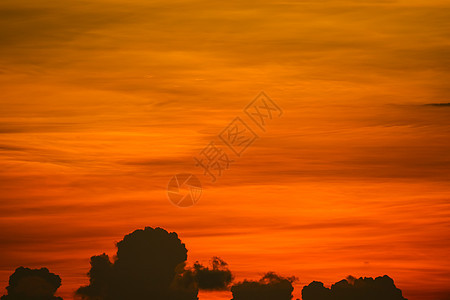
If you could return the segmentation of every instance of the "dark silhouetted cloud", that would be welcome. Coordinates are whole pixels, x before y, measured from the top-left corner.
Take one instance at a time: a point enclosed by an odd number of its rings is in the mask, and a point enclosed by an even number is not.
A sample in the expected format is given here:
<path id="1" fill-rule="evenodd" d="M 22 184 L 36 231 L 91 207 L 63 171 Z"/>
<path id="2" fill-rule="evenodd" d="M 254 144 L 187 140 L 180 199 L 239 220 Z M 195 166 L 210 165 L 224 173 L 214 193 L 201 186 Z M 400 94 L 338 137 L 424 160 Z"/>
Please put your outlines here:
<path id="1" fill-rule="evenodd" d="M 450 103 L 430 103 L 426 104 L 427 106 L 442 107 L 450 107 Z"/>
<path id="2" fill-rule="evenodd" d="M 9 279 L 9 286 L 5 289 L 7 289 L 8 294 L 1 297 L 1 300 L 62 300 L 62 298 L 54 296 L 54 294 L 61 285 L 61 278 L 57 275 L 50 272 L 47 268 L 33 269 L 22 267 L 18 267 Z"/>
<path id="3" fill-rule="evenodd" d="M 207 267 L 196 261 L 192 267 L 186 267 L 187 249 L 174 231 L 170 233 L 161 228 L 146 227 L 130 233 L 117 243 L 117 253 L 112 260 L 106 253 L 90 257 L 89 285 L 80 287 L 74 295 L 84 300 L 198 300 L 198 290 L 216 291 L 227 290 L 233 281 L 233 275 L 225 261 L 218 257 L 213 257 Z M 302 300 L 407 300 L 402 295 L 402 291 L 395 286 L 393 279 L 386 275 L 377 278 L 365 277 L 360 279 L 350 276 L 326 288 L 322 282 L 314 281 L 302 288 Z M 10 277 L 6 295 L 2 296 L 0 300 L 63 300 L 53 295 L 61 285 L 61 278 L 57 275 L 49 272 L 48 268 L 34 269 L 19 267 Z M 245 280 L 231 286 L 232 300 L 291 300 L 293 296 L 295 277 L 282 277 L 273 272 L 268 272 L 258 281 Z"/>
<path id="4" fill-rule="evenodd" d="M 406 300 L 402 295 L 402 291 L 396 287 L 393 280 L 386 275 L 382 277 L 378 277 L 374 279 L 370 277 L 361 278 L 357 279 L 351 276 L 332 285 L 330 289 L 323 286 L 323 283 L 315 281 L 304 287 L 302 291 L 302 300 L 358 300 L 362 299 L 367 300 Z"/>
<path id="5" fill-rule="evenodd" d="M 76 294 L 83 299 L 94 300 L 152 299 L 157 300 L 196 300 L 198 292 L 197 286 L 192 277 L 185 273 L 184 265 L 187 258 L 187 250 L 175 232 L 169 233 L 165 229 L 147 227 L 143 230 L 137 230 L 125 236 L 123 240 L 117 243 L 117 256 L 115 261 L 111 262 L 108 256 L 104 254 L 91 258 L 91 269 L 88 274 L 90 278 L 90 284 L 77 290 Z"/>
<path id="6" fill-rule="evenodd" d="M 303 287 L 302 292 L 302 299 L 305 300 L 309 299 L 320 300 L 327 300 L 331 299 L 331 293 L 330 289 L 326 288 L 322 282 L 313 281 L 307 286 Z"/>
<path id="7" fill-rule="evenodd" d="M 292 277 L 290 278 L 285 278 L 278 275 L 272 272 L 269 272 L 262 277 L 259 281 L 244 281 L 236 284 L 231 287 L 231 291 L 233 296 L 233 300 L 289 300 L 293 297 L 292 293 L 294 288 L 293 289 L 292 282 L 296 279 Z"/>
<path id="8" fill-rule="evenodd" d="M 81 287 L 77 290 L 77 294 L 81 295 L 83 298 L 92 299 L 96 298 L 101 299 L 107 298 L 108 287 L 111 281 L 112 271 L 112 264 L 107 254 L 101 254 L 103 255 L 93 256 L 90 261 L 91 268 L 88 274 L 89 278 L 90 278 L 88 286 Z"/>
<path id="9" fill-rule="evenodd" d="M 224 261 L 218 257 L 213 257 L 211 261 L 211 267 L 206 267 L 196 261 L 191 271 L 194 278 L 198 285 L 198 288 L 204 290 L 226 290 L 232 281 L 233 280 L 233 276 L 231 272 L 228 268 L 228 264 Z"/>

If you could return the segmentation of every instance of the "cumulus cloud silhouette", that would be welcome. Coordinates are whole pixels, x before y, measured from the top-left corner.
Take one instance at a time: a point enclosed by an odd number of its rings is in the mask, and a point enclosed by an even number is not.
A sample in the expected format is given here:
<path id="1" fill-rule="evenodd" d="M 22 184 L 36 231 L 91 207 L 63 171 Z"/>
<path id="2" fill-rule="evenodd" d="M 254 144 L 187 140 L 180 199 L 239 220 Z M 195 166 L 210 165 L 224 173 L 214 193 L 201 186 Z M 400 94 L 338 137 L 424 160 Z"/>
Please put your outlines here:
<path id="1" fill-rule="evenodd" d="M 219 257 L 213 257 L 211 261 L 211 267 L 206 267 L 196 261 L 191 271 L 194 278 L 197 284 L 199 289 L 206 290 L 226 290 L 232 281 L 233 277 L 231 272 L 228 268 L 228 264 Z"/>
<path id="2" fill-rule="evenodd" d="M 112 264 L 107 254 L 101 254 L 103 255 L 93 256 L 90 260 L 91 268 L 88 274 L 89 278 L 89 286 L 80 287 L 76 293 L 86 299 L 105 299 L 107 295 L 109 286 L 111 282 L 112 272 Z"/>
<path id="3" fill-rule="evenodd" d="M 313 281 L 307 286 L 303 287 L 302 292 L 302 299 L 305 300 L 311 299 L 318 300 L 327 300 L 331 299 L 331 290 L 325 287 L 323 283 L 321 282 Z"/>
<path id="4" fill-rule="evenodd" d="M 89 284 L 78 289 L 74 294 L 84 300 L 190 300 L 198 300 L 198 290 L 227 290 L 234 278 L 226 262 L 218 257 L 213 257 L 208 267 L 197 262 L 191 267 L 186 267 L 187 249 L 175 232 L 170 233 L 161 228 L 146 228 L 133 231 L 116 244 L 118 252 L 112 261 L 105 253 L 90 258 Z M 391 278 L 385 275 L 377 278 L 366 277 L 357 279 L 351 276 L 334 284 L 328 289 L 323 283 L 315 281 L 302 288 L 302 300 L 406 300 Z M 63 300 L 53 295 L 61 285 L 61 278 L 57 275 L 49 272 L 48 268 L 34 269 L 19 267 L 10 277 L 6 295 L 2 296 L 0 300 Z M 231 286 L 232 300 L 292 300 L 294 277 L 282 277 L 270 271 L 257 281 L 244 280 Z"/>
<path id="5" fill-rule="evenodd" d="M 22 267 L 18 267 L 9 279 L 9 286 L 6 288 L 8 293 L 0 298 L 3 300 L 62 300 L 62 298 L 54 296 L 54 294 L 61 285 L 61 278 L 57 275 L 50 272 L 47 268 L 33 269 Z"/>
<path id="6" fill-rule="evenodd" d="M 383 277 L 378 277 L 374 279 L 370 277 L 361 278 L 357 279 L 351 276 L 332 285 L 330 289 L 323 286 L 323 283 L 314 281 L 302 289 L 302 300 L 358 300 L 362 299 L 369 300 L 406 300 L 402 295 L 401 290 L 396 287 L 393 280 L 385 274 Z"/>
<path id="7" fill-rule="evenodd" d="M 185 246 L 174 232 L 170 233 L 161 228 L 146 227 L 145 229 L 137 230 L 125 236 L 123 240 L 117 243 L 117 254 L 114 262 L 105 254 L 91 257 L 91 268 L 88 274 L 90 278 L 89 285 L 79 288 L 75 294 L 86 300 L 121 300 L 125 299 L 184 300 L 198 299 L 198 289 L 193 279 L 189 276 L 184 274 L 185 270 L 184 264 L 187 258 L 187 251 Z"/>
<path id="8" fill-rule="evenodd" d="M 231 291 L 233 296 L 233 300 L 289 300 L 293 297 L 292 293 L 294 288 L 293 289 L 292 283 L 295 279 L 294 277 L 286 278 L 280 276 L 272 272 L 269 272 L 262 277 L 259 281 L 244 281 L 236 284 L 231 287 Z"/>

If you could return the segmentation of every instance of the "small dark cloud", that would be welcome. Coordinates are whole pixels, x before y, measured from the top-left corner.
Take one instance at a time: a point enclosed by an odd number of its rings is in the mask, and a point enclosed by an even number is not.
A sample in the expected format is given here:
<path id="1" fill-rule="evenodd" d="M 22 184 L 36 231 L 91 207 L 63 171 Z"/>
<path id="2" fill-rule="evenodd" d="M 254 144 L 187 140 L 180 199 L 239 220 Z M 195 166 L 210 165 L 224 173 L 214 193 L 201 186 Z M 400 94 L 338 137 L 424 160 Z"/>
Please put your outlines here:
<path id="1" fill-rule="evenodd" d="M 9 285 L 7 288 L 7 295 L 2 296 L 0 300 L 62 300 L 62 298 L 54 296 L 54 294 L 61 285 L 61 278 L 57 275 L 50 272 L 47 268 L 33 269 L 22 267 L 18 267 L 9 279 Z"/>
<path id="2" fill-rule="evenodd" d="M 16 146 L 10 145 L 4 145 L 0 144 L 0 150 L 3 151 L 24 151 L 29 150 L 29 148 Z"/>
<path id="3" fill-rule="evenodd" d="M 293 289 L 292 282 L 296 279 L 293 277 L 289 278 L 285 278 L 278 275 L 272 272 L 269 272 L 262 277 L 259 281 L 244 281 L 236 284 L 231 287 L 231 291 L 233 296 L 233 300 L 255 300 L 253 299 L 262 300 L 289 300 L 293 297 L 292 293 L 294 288 Z"/>
<path id="4" fill-rule="evenodd" d="M 196 261 L 191 271 L 195 281 L 198 285 L 198 288 L 204 290 L 226 290 L 232 281 L 233 277 L 231 272 L 228 268 L 228 264 L 224 261 L 217 257 L 213 257 L 210 267 L 206 267 Z"/>
<path id="5" fill-rule="evenodd" d="M 117 243 L 117 254 L 114 262 L 105 254 L 91 257 L 91 269 L 88 274 L 90 279 L 88 286 L 80 287 L 75 294 L 86 300 L 113 300 L 136 299 L 171 300 L 197 300 L 198 289 L 191 276 L 185 273 L 185 262 L 187 258 L 187 251 L 185 246 L 174 232 L 170 233 L 161 228 L 146 227 L 142 230 L 137 230 L 125 236 L 123 240 Z"/>
<path id="6" fill-rule="evenodd" d="M 396 287 L 393 280 L 386 275 L 382 277 L 378 277 L 374 279 L 370 277 L 361 278 L 357 279 L 351 276 L 334 284 L 329 288 L 324 287 L 323 283 L 315 281 L 306 286 L 302 290 L 302 300 L 358 300 L 362 299 L 369 300 L 406 300 L 402 295 L 402 291 Z"/>
<path id="7" fill-rule="evenodd" d="M 425 106 L 441 107 L 450 107 L 450 103 L 429 103 L 424 105 L 427 105 Z"/>

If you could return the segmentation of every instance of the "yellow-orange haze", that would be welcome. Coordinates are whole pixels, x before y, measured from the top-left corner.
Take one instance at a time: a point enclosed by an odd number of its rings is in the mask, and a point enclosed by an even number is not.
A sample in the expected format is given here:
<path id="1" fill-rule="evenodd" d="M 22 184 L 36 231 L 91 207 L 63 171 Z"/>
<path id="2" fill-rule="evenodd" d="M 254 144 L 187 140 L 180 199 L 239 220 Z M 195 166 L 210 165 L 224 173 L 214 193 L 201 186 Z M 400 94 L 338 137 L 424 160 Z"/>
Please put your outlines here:
<path id="1" fill-rule="evenodd" d="M 450 293 L 450 171 L 450 2 L 441 0 L 321 1 L 100 0 L 96 1 L 6 0 L 0 1 L 0 286 L 6 288 L 9 275 L 19 266 L 45 267 L 62 276 L 63 284 L 58 294 L 70 300 L 76 288 L 87 283 L 90 256 L 104 252 L 114 254 L 114 243 L 133 230 L 147 226 L 159 226 L 177 232 L 189 251 L 189 261 L 205 261 L 217 255 L 229 263 L 238 280 L 259 278 L 265 271 L 275 271 L 285 276 L 298 276 L 293 296 L 300 298 L 301 287 L 316 279 L 328 285 L 347 277 L 390 275 L 408 300 L 445 299 Z M 270 122 L 265 133 L 256 127 L 259 138 L 239 157 L 230 155 L 234 161 L 213 184 L 192 159 L 237 116 L 244 116 L 243 109 L 263 89 L 284 111 L 283 116 Z M 201 200 L 191 208 L 181 209 L 168 202 L 165 188 L 172 175 L 182 172 L 197 173 L 205 188 Z M 200 300 L 232 298 L 230 293 L 200 293 Z"/>

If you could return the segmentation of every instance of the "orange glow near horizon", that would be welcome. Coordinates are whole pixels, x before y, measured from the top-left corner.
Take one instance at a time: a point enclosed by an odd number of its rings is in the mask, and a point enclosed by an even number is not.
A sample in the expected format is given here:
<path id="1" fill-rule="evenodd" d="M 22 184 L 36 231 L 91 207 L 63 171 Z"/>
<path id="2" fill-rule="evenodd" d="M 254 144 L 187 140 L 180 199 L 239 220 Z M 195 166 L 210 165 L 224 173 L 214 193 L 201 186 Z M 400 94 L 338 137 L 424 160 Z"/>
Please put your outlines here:
<path id="1" fill-rule="evenodd" d="M 102 253 L 115 254 L 115 243 L 134 230 L 148 226 L 176 231 L 188 250 L 188 262 L 206 262 L 214 255 L 227 261 L 237 280 L 256 279 L 269 270 L 285 276 L 297 276 L 293 298 L 301 298 L 301 288 L 316 279 L 328 286 L 350 275 L 357 277 L 389 275 L 408 300 L 443 300 L 450 295 L 450 235 L 450 106 L 449 101 L 450 63 L 450 4 L 446 1 L 270 1 L 142 1 L 102 0 L 91 3 L 76 1 L 21 1 L 3 0 L 0 4 L 0 108 L 0 283 L 2 289 L 8 285 L 8 278 L 17 266 L 46 267 L 63 278 L 58 295 L 71 300 L 75 289 L 88 283 L 89 257 Z M 266 133 L 255 127 L 259 138 L 239 158 L 229 153 L 234 161 L 213 184 L 195 164 L 194 157 L 237 116 L 245 116 L 243 109 L 263 89 L 285 112 L 267 126 Z M 202 198 L 194 207 L 180 209 L 168 202 L 166 188 L 171 176 L 185 172 L 196 173 L 204 186 Z M 231 292 L 200 292 L 199 300 L 231 299 Z"/>

